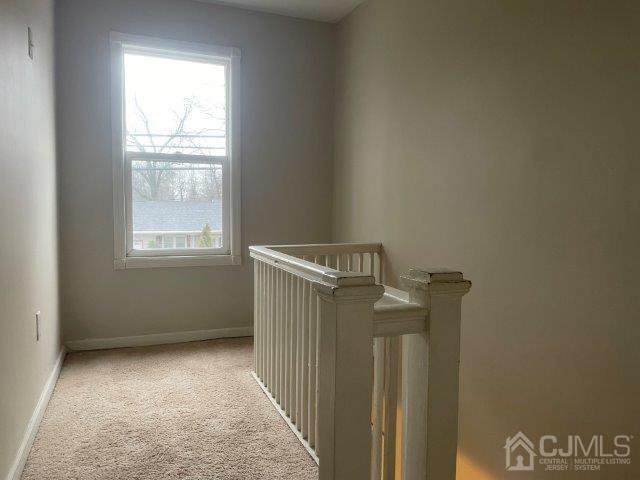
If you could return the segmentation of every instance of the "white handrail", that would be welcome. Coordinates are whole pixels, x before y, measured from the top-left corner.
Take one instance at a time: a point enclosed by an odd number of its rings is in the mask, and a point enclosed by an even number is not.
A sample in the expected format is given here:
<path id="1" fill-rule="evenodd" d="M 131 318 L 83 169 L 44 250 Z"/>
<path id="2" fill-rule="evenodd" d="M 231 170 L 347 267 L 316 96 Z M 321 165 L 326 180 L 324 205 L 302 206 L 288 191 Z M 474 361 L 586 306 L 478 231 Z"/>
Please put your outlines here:
<path id="1" fill-rule="evenodd" d="M 382 243 L 342 243 L 320 244 L 296 245 L 283 245 L 269 246 L 268 248 L 291 255 L 315 255 L 338 254 L 346 254 L 350 253 L 354 254 L 367 253 L 382 253 Z"/>
<path id="2" fill-rule="evenodd" d="M 359 272 L 347 272 L 338 270 L 295 257 L 290 254 L 284 253 L 278 249 L 287 249 L 292 247 L 280 247 L 250 246 L 250 254 L 253 258 L 278 267 L 288 272 L 302 277 L 308 280 L 324 284 L 328 286 L 342 287 L 345 286 L 362 286 L 375 284 L 375 278 L 370 275 L 366 275 Z M 318 255 L 325 255 L 325 253 L 318 253 Z M 303 247 L 310 247 L 308 244 Z"/>

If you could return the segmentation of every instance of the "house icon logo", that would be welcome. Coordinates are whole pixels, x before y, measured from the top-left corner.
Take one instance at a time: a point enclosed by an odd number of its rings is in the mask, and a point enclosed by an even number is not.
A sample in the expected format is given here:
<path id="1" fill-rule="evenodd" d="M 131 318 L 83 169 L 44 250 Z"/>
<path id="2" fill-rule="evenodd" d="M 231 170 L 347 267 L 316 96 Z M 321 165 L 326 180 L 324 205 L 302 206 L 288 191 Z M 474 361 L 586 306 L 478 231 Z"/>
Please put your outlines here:
<path id="1" fill-rule="evenodd" d="M 505 450 L 506 470 L 509 471 L 534 471 L 534 457 L 537 456 L 534 450 L 534 445 L 524 433 L 519 432 L 512 437 L 507 438 L 504 446 Z"/>

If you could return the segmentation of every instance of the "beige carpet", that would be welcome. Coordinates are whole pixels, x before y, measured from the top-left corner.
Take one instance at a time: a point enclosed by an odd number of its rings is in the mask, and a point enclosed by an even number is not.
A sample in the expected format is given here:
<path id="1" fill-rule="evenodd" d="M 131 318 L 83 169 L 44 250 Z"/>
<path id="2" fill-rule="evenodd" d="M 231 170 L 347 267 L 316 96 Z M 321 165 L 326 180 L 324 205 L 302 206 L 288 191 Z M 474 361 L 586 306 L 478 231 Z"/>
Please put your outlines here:
<path id="1" fill-rule="evenodd" d="M 23 480 L 114 480 L 171 479 L 194 480 L 259 479 L 317 479 L 317 467 L 250 375 L 252 360 L 252 344 L 250 339 L 231 339 L 163 346 L 74 353 L 67 356 L 61 375 L 39 430 L 22 476 Z"/>

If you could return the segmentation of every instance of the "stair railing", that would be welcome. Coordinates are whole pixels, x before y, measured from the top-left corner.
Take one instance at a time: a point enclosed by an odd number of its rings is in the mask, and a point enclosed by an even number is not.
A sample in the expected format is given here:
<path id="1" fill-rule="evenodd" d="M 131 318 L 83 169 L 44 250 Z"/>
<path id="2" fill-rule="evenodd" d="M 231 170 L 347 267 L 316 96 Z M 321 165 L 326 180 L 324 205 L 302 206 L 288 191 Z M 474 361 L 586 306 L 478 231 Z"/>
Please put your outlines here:
<path id="1" fill-rule="evenodd" d="M 446 270 L 412 270 L 401 279 L 405 291 L 381 285 L 384 278 L 384 253 L 381 243 L 249 247 L 254 263 L 255 294 L 254 301 L 254 376 L 273 404 L 319 466 L 319 480 L 358 480 L 433 479 L 454 480 L 457 434 L 459 341 L 461 299 L 471 286 L 460 273 Z"/>

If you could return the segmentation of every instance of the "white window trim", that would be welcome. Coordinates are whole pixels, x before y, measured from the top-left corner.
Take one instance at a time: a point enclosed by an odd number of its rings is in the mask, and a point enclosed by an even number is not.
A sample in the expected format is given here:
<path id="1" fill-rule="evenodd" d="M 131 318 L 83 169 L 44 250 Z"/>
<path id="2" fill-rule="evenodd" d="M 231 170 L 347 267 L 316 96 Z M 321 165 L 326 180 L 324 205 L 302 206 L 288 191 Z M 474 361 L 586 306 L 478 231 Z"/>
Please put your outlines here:
<path id="1" fill-rule="evenodd" d="M 240 155 L 241 137 L 239 112 L 240 108 L 240 50 L 236 48 L 160 39 L 150 37 L 111 32 L 110 36 L 111 54 L 111 107 L 112 129 L 113 193 L 114 225 L 114 266 L 116 270 L 134 268 L 241 265 L 241 174 Z M 229 86 L 227 119 L 229 136 L 227 157 L 228 161 L 223 165 L 224 171 L 223 177 L 228 184 L 229 198 L 226 199 L 228 207 L 223 210 L 223 225 L 227 225 L 229 250 L 216 248 L 195 251 L 181 250 L 159 252 L 153 251 L 141 255 L 139 250 L 128 251 L 128 236 L 131 229 L 127 219 L 127 156 L 125 152 L 125 144 L 123 52 L 127 45 L 160 52 L 186 54 L 195 58 L 219 59 L 228 63 Z"/>

